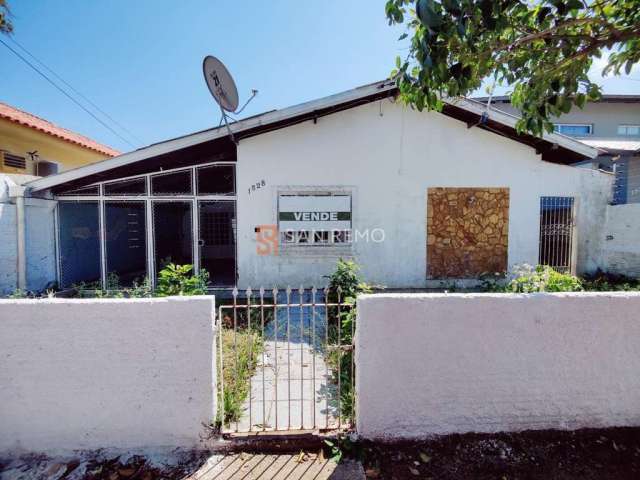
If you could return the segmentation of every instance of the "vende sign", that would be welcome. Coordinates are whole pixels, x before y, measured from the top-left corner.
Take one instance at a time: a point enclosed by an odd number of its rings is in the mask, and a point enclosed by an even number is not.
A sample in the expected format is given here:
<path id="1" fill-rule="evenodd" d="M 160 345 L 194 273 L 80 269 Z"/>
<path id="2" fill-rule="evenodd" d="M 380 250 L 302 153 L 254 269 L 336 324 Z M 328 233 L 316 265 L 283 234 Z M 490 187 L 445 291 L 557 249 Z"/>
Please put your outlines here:
<path id="1" fill-rule="evenodd" d="M 345 229 L 351 227 L 351 195 L 296 195 L 280 194 L 278 201 L 278 218 L 281 230 L 290 229 L 307 228 Z"/>

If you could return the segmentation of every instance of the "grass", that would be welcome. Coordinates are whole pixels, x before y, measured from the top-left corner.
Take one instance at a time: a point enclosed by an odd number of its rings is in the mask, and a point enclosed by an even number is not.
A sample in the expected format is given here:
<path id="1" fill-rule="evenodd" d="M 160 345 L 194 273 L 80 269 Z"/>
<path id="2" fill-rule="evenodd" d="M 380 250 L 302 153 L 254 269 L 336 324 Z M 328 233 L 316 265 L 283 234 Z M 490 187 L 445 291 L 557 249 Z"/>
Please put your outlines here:
<path id="1" fill-rule="evenodd" d="M 224 417 L 221 423 L 227 426 L 231 423 L 239 421 L 242 415 L 244 402 L 249 394 L 251 378 L 256 370 L 258 359 L 264 348 L 263 340 L 259 332 L 252 329 L 240 329 L 234 333 L 234 329 L 223 328 L 222 335 L 222 342 L 223 372 L 222 379 L 224 411 Z"/>

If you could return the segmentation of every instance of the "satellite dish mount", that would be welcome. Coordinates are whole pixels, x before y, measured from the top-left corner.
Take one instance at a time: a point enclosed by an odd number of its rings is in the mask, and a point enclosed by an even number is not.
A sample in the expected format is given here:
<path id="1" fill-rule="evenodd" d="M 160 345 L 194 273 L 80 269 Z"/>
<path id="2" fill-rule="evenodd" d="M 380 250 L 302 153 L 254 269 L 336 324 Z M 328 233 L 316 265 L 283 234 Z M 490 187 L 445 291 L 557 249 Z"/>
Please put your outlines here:
<path id="1" fill-rule="evenodd" d="M 257 93 L 257 89 L 252 91 L 252 95 L 242 108 L 237 111 L 239 103 L 239 98 L 237 88 L 233 78 L 225 66 L 220 60 L 213 56 L 206 56 L 203 61 L 203 72 L 207 85 L 212 96 L 218 104 L 229 135 L 232 141 L 237 144 L 229 124 L 227 112 L 236 114 L 241 112 Z"/>

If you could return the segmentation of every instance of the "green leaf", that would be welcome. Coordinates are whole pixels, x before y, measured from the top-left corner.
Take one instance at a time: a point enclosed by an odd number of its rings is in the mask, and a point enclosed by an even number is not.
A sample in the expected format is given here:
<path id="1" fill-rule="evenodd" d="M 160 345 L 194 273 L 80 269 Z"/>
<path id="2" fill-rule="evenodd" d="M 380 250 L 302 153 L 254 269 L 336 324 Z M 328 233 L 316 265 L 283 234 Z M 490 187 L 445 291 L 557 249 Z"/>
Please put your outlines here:
<path id="1" fill-rule="evenodd" d="M 538 10 L 538 13 L 536 17 L 537 21 L 538 24 L 542 24 L 548 15 L 551 11 L 551 8 L 547 7 L 543 7 Z"/>
<path id="2" fill-rule="evenodd" d="M 440 15 L 436 12 L 435 8 L 435 4 L 434 0 L 418 0 L 416 4 L 416 13 L 421 22 L 426 26 L 432 29 L 437 29 L 442 23 L 442 19 Z"/>
<path id="3" fill-rule="evenodd" d="M 431 461 L 431 457 L 425 453 L 424 452 L 420 452 L 419 456 L 423 463 L 428 463 Z"/>

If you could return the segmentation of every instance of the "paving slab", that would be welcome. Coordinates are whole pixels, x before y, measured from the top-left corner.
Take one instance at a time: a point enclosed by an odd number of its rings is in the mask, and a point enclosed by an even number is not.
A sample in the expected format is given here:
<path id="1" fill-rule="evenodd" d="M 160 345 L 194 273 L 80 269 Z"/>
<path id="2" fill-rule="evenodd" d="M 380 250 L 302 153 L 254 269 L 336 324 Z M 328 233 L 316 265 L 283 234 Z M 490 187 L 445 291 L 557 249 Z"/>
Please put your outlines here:
<path id="1" fill-rule="evenodd" d="M 358 462 L 346 461 L 339 464 L 314 454 L 290 455 L 270 455 L 239 453 L 222 457 L 214 456 L 208 461 L 196 472 L 185 480 L 344 480 L 365 480 L 364 470 Z"/>

